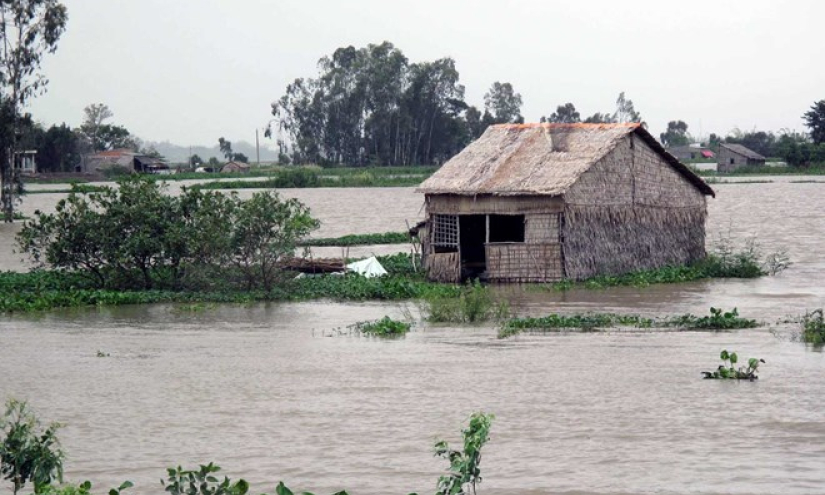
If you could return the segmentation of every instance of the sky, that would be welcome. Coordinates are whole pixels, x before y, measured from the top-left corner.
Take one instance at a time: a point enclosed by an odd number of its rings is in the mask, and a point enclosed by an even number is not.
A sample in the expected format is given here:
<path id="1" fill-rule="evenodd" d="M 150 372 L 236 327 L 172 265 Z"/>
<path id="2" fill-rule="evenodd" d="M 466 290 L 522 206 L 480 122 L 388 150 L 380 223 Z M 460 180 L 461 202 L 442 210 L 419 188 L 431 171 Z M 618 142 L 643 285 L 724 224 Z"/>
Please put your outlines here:
<path id="1" fill-rule="evenodd" d="M 726 134 L 733 130 L 805 130 L 801 116 L 816 101 L 825 99 L 825 43 L 822 36 L 825 2 L 818 0 L 739 0 L 635 1 L 597 0 L 560 1 L 454 0 L 62 0 L 70 12 L 67 27 L 55 54 L 46 56 L 42 69 L 49 80 L 48 92 L 28 106 L 36 120 L 48 124 L 80 125 L 85 105 L 104 102 L 114 113 L 113 121 L 146 141 L 168 141 L 181 145 L 214 145 L 221 136 L 233 141 L 254 142 L 256 129 L 264 128 L 271 117 L 270 106 L 294 78 L 317 76 L 317 60 L 339 47 L 391 41 L 413 62 L 454 57 L 469 104 L 483 107 L 483 95 L 494 81 L 510 82 L 523 98 L 522 114 L 529 123 L 553 112 L 557 105 L 572 101 L 583 116 L 614 110 L 616 97 L 623 90 L 656 136 L 672 120 L 684 120 L 693 135 Z"/>

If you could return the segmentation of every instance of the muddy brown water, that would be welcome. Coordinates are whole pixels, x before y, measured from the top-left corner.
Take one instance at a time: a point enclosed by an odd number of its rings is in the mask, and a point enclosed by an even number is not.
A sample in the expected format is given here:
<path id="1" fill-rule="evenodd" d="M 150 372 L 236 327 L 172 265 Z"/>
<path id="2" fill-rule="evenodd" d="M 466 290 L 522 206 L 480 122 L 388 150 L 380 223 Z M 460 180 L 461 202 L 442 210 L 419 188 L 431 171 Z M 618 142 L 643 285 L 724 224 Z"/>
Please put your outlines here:
<path id="1" fill-rule="evenodd" d="M 825 183 L 798 184 L 779 177 L 773 184 L 717 185 L 718 198 L 710 201 L 709 240 L 728 230 L 739 240 L 754 234 L 766 251 L 787 248 L 794 265 L 780 276 L 746 281 L 715 281 L 652 287 L 554 293 L 512 288 L 501 288 L 519 314 L 539 315 L 553 311 L 613 311 L 659 315 L 689 312 L 706 313 L 710 306 L 738 307 L 741 314 L 770 323 L 761 329 L 726 333 L 621 331 L 593 334 L 525 335 L 503 341 L 495 339 L 495 328 L 420 327 L 403 339 L 384 342 L 333 330 L 361 320 L 418 313 L 415 305 L 380 303 L 343 304 L 327 302 L 216 306 L 193 312 L 167 305 L 61 311 L 0 318 L 0 397 L 27 398 L 43 418 L 65 422 L 61 437 L 67 453 L 67 476 L 73 480 L 90 479 L 103 490 L 127 478 L 137 483 L 135 494 L 159 493 L 165 466 L 215 461 L 231 476 L 251 480 L 252 492 L 271 491 L 280 479 L 297 488 L 327 493 L 344 488 L 355 494 L 430 493 L 445 463 L 431 455 L 435 438 L 459 439 L 458 432 L 471 411 L 485 410 L 496 414 L 491 441 L 485 449 L 479 493 L 502 494 L 694 494 L 825 494 L 825 384 L 825 355 L 787 339 L 793 327 L 776 321 L 824 304 Z M 408 188 L 286 190 L 307 203 L 324 224 L 320 236 L 399 230 L 421 216 L 421 199 Z M 699 371 L 713 368 L 721 348 L 767 359 L 759 381 L 752 383 L 701 381 Z M 0 226 L 1 269 L 22 268 L 10 254 L 12 228 Z M 56 195 L 31 195 L 23 205 L 24 211 L 51 208 Z M 111 357 L 95 357 L 99 349 Z"/>

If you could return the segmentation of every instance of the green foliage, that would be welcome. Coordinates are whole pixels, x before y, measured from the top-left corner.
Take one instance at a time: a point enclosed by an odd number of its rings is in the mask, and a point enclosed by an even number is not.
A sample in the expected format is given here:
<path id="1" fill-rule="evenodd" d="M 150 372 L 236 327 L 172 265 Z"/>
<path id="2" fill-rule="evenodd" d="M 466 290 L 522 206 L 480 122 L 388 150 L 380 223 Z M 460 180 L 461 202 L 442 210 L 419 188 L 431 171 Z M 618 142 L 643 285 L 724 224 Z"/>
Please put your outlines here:
<path id="1" fill-rule="evenodd" d="M 356 323 L 353 327 L 355 330 L 365 335 L 381 337 L 395 337 L 405 335 L 411 329 L 411 324 L 406 322 L 391 319 L 388 315 L 381 319 L 373 321 L 362 322 Z"/>
<path id="2" fill-rule="evenodd" d="M 660 318 L 648 318 L 635 315 L 624 315 L 609 313 L 597 313 L 566 315 L 555 314 L 539 317 L 511 318 L 501 324 L 498 334 L 498 338 L 507 338 L 526 331 L 538 331 L 545 332 L 566 329 L 576 329 L 586 332 L 620 326 L 642 328 L 676 328 L 684 330 L 723 330 L 753 328 L 760 325 L 755 320 L 740 318 L 736 308 L 729 312 L 724 312 L 720 309 L 710 307 L 710 315 L 701 317 L 690 314 Z"/>
<path id="3" fill-rule="evenodd" d="M 0 431 L 2 435 L 0 446 L 0 475 L 12 484 L 15 495 L 29 482 L 33 483 L 34 491 L 38 492 L 54 480 L 62 481 L 64 455 L 60 447 L 56 434 L 61 425 L 55 422 L 45 428 L 41 426 L 40 422 L 28 408 L 26 403 L 11 399 L 7 401 L 4 417 L 0 418 Z"/>
<path id="4" fill-rule="evenodd" d="M 824 99 L 817 102 L 813 103 L 810 110 L 803 115 L 806 125 L 809 128 L 811 137 L 814 143 L 821 144 L 825 143 L 825 99 Z"/>
<path id="5" fill-rule="evenodd" d="M 162 184 L 140 177 L 130 177 L 119 182 L 117 188 L 105 187 L 86 195 L 77 185 L 71 194 L 57 204 L 55 214 L 37 213 L 34 220 L 26 223 L 17 238 L 19 247 L 37 263 L 87 274 L 97 288 L 139 289 L 197 289 L 214 281 L 237 278 L 249 290 L 256 287 L 270 290 L 278 277 L 277 261 L 286 256 L 291 256 L 297 243 L 319 225 L 310 215 L 308 208 L 295 199 L 282 199 L 274 192 L 255 192 L 249 200 L 242 200 L 235 196 L 186 188 L 179 196 L 167 195 Z M 225 277 L 214 277 L 220 270 Z"/>
<path id="6" fill-rule="evenodd" d="M 678 120 L 680 121 L 670 121 L 667 126 L 667 131 L 660 134 L 660 140 L 665 147 L 670 147 L 683 146 L 690 143 L 690 136 L 687 131 L 689 126 L 684 121 Z"/>
<path id="7" fill-rule="evenodd" d="M 822 308 L 809 312 L 802 316 L 800 323 L 802 331 L 801 332 L 801 340 L 807 343 L 817 346 L 825 345 L 825 318 L 823 318 L 823 311 Z"/>
<path id="8" fill-rule="evenodd" d="M 480 474 L 481 450 L 489 439 L 489 434 L 494 415 L 478 412 L 471 415 L 468 427 L 462 431 L 463 437 L 463 448 L 459 450 L 451 449 L 446 441 L 438 441 L 435 445 L 435 455 L 449 461 L 450 465 L 448 473 L 438 479 L 436 495 L 464 495 L 469 493 L 467 485 L 472 489 L 472 493 L 476 493 L 476 485 L 482 481 Z"/>
<path id="9" fill-rule="evenodd" d="M 62 485 L 58 486 L 54 485 L 48 485 L 36 492 L 36 495 L 92 495 L 92 485 L 88 480 L 78 485 Z M 109 490 L 108 495 L 121 495 L 123 491 L 134 486 L 133 482 L 125 481 L 118 487 Z"/>
<path id="10" fill-rule="evenodd" d="M 431 322 L 471 323 L 487 321 L 491 319 L 499 320 L 509 316 L 509 307 L 506 302 L 495 300 L 490 289 L 477 281 L 469 282 L 462 287 L 457 297 L 453 294 L 448 294 L 433 292 L 425 295 L 423 311 L 426 315 L 426 319 Z"/>
<path id="11" fill-rule="evenodd" d="M 220 480 L 215 476 L 222 468 L 211 463 L 207 465 L 200 465 L 198 470 L 184 470 L 180 467 L 167 469 L 168 478 L 163 484 L 165 491 L 172 495 L 245 495 L 249 489 L 249 485 L 243 478 L 233 483 L 227 476 Z"/>
<path id="12" fill-rule="evenodd" d="M 721 351 L 720 356 L 723 364 L 718 366 L 717 370 L 710 372 L 704 371 L 702 373 L 705 379 L 727 379 L 748 380 L 752 381 L 758 378 L 756 371 L 758 370 L 760 363 L 765 363 L 764 359 L 751 358 L 747 360 L 748 365 L 738 367 L 734 366 L 738 363 L 738 356 L 736 352 L 728 352 L 726 349 Z"/>

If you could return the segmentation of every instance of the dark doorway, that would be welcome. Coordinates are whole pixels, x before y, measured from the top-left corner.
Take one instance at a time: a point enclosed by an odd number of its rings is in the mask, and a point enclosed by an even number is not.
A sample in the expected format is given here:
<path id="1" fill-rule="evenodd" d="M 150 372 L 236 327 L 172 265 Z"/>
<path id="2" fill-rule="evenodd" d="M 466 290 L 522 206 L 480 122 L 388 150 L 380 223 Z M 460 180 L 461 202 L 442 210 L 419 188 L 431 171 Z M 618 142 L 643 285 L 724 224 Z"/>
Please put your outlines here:
<path id="1" fill-rule="evenodd" d="M 489 243 L 500 243 L 511 242 L 522 243 L 525 239 L 525 219 L 524 215 L 490 215 L 490 221 L 489 226 L 490 230 Z"/>
<path id="2" fill-rule="evenodd" d="M 486 269 L 486 254 L 485 250 L 486 234 L 486 215 L 461 215 L 459 218 L 459 232 L 461 259 L 463 278 L 478 278 Z"/>

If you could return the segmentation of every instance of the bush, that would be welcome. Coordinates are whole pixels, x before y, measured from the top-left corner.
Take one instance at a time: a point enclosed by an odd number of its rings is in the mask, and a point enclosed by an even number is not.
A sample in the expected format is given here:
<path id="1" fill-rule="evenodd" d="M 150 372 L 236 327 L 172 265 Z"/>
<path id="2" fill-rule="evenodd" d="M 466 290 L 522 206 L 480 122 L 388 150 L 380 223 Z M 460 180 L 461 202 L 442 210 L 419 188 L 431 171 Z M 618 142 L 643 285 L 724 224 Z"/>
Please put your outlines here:
<path id="1" fill-rule="evenodd" d="M 0 475 L 11 483 L 15 495 L 30 481 L 36 493 L 40 491 L 54 480 L 62 481 L 63 467 L 63 454 L 55 433 L 61 425 L 54 422 L 44 429 L 37 418 L 28 409 L 26 403 L 12 399 L 7 402 L 5 414 L 0 420 L 0 431 L 3 435 L 0 445 Z"/>
<path id="2" fill-rule="evenodd" d="M 385 337 L 392 337 L 405 335 L 411 328 L 411 324 L 406 322 L 399 321 L 391 319 L 388 315 L 380 320 L 356 323 L 353 328 L 360 333 L 372 336 Z"/>
<path id="3" fill-rule="evenodd" d="M 509 315 L 509 305 L 503 301 L 496 301 L 493 297 L 490 289 L 482 285 L 477 281 L 467 283 L 462 287 L 457 297 L 452 294 L 433 293 L 425 295 L 423 313 L 427 314 L 426 319 L 431 322 L 443 322 L 470 323 L 487 321 L 491 319 L 501 320 Z"/>

